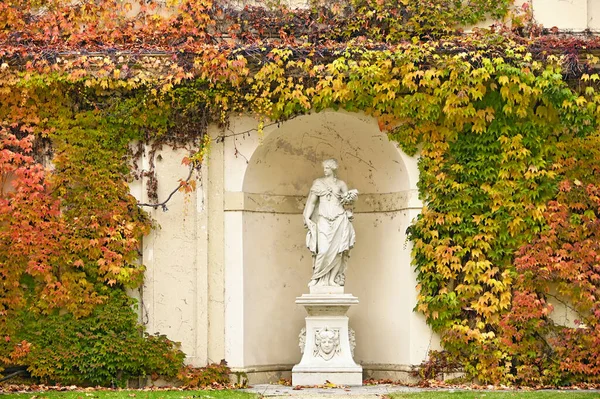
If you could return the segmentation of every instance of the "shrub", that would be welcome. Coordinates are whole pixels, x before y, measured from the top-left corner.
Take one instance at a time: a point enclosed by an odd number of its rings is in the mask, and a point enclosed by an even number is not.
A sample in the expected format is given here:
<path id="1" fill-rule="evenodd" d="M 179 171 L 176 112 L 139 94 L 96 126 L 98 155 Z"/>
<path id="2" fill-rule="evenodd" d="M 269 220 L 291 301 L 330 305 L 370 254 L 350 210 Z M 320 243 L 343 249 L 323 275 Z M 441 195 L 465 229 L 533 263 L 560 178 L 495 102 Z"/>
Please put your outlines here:
<path id="1" fill-rule="evenodd" d="M 114 290 L 110 293 L 106 303 L 95 308 L 91 315 L 77 320 L 72 314 L 56 312 L 50 315 L 43 315 L 21 312 L 12 324 L 17 330 L 14 342 L 26 342 L 29 347 L 28 353 L 19 359 L 17 363 L 27 365 L 32 376 L 47 382 L 87 385 L 115 385 L 123 386 L 128 378 L 154 374 L 174 378 L 183 365 L 184 355 L 176 343 L 161 335 L 148 335 L 137 322 L 137 316 L 133 307 L 134 301 L 122 291 Z"/>
<path id="2" fill-rule="evenodd" d="M 196 368 L 191 366 L 187 366 L 180 371 L 178 378 L 187 386 L 193 388 L 217 387 L 230 386 L 230 380 L 229 376 L 231 371 L 224 359 L 218 364 L 210 364 L 205 367 Z"/>

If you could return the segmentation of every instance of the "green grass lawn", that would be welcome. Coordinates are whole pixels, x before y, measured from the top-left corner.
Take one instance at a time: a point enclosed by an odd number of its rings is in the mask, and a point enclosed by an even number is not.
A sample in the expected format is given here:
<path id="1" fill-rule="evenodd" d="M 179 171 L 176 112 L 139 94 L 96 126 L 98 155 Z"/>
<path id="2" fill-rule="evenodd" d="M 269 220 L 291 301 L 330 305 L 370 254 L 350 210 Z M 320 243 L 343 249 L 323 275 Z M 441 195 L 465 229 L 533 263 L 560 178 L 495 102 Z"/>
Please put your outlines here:
<path id="1" fill-rule="evenodd" d="M 537 391 L 525 392 L 503 391 L 498 392 L 478 391 L 437 391 L 435 392 L 407 393 L 395 393 L 388 395 L 393 399 L 522 399 L 600 399 L 600 393 L 594 392 L 568 391 Z"/>
<path id="2" fill-rule="evenodd" d="M 227 390 L 221 391 L 150 391 L 125 390 L 121 391 L 95 391 L 87 392 L 65 391 L 59 392 L 55 391 L 24 393 L 12 393 L 0 394 L 0 399 L 258 399 L 258 395 L 236 391 Z"/>

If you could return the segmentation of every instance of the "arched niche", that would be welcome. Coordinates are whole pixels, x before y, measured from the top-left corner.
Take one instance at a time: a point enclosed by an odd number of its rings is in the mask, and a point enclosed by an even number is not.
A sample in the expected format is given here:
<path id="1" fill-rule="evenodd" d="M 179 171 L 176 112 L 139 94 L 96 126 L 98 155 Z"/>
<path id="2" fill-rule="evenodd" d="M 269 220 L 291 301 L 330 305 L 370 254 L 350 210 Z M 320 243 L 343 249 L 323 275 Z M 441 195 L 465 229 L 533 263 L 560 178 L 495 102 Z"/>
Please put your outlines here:
<path id="1" fill-rule="evenodd" d="M 267 136 L 254 153 L 249 161 L 243 184 L 243 192 L 282 195 L 306 195 L 314 179 L 322 175 L 321 162 L 326 158 L 336 158 L 340 166 L 338 177 L 346 181 L 351 177 L 350 184 L 362 193 L 388 193 L 405 191 L 411 188 L 402 157 L 396 147 L 390 143 L 386 135 L 380 132 L 371 120 L 346 113 L 326 112 L 328 113 L 307 116 L 289 122 Z"/>
<path id="2" fill-rule="evenodd" d="M 234 233 L 242 242 L 229 248 L 241 248 L 241 257 L 231 256 L 226 279 L 235 280 L 237 285 L 228 284 L 227 308 L 233 322 L 228 324 L 226 333 L 229 350 L 234 366 L 260 371 L 283 370 L 300 361 L 298 335 L 304 324 L 304 310 L 295 305 L 295 298 L 308 292 L 307 284 L 311 274 L 311 256 L 305 245 L 305 232 L 301 216 L 307 194 L 314 179 L 323 175 L 321 160 L 336 157 L 340 166 L 337 176 L 361 192 L 355 208 L 356 247 L 352 250 L 347 277 L 346 292 L 356 295 L 361 303 L 350 311 L 350 327 L 356 331 L 356 360 L 366 366 L 376 368 L 382 365 L 415 365 L 415 329 L 413 309 L 416 297 L 415 278 L 410 265 L 410 247 L 406 241 L 405 231 L 421 206 L 416 193 L 416 159 L 406 155 L 381 132 L 373 118 L 351 113 L 328 111 L 299 117 L 284 123 L 266 134 L 248 157 L 247 167 L 242 172 L 241 191 L 236 197 L 237 205 L 229 209 L 237 215 L 226 218 L 226 238 Z M 431 338 L 419 337 L 419 342 Z"/>

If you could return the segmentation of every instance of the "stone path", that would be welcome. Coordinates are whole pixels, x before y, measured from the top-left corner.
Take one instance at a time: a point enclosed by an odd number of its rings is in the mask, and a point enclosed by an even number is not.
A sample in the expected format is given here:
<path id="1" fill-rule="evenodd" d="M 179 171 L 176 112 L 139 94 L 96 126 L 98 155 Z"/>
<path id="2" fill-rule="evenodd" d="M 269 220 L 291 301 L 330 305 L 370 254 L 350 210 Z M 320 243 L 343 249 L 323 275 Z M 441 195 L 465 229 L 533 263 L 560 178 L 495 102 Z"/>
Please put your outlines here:
<path id="1" fill-rule="evenodd" d="M 387 394 L 395 392 L 404 392 L 409 393 L 416 392 L 439 391 L 448 391 L 450 392 L 461 391 L 464 389 L 444 388 L 426 388 L 410 387 L 395 385 L 379 385 L 355 387 L 337 388 L 304 388 L 300 390 L 295 390 L 290 386 L 263 384 L 258 384 L 241 391 L 256 393 L 261 395 L 267 399 L 373 399 L 384 398 Z M 600 393 L 600 389 L 580 390 L 578 388 L 577 392 L 585 392 Z M 571 390 L 561 391 L 567 398 Z M 557 392 L 557 390 L 548 389 L 547 391 Z M 487 392 L 485 388 L 478 392 Z M 503 392 L 510 392 L 509 389 Z M 539 392 L 546 391 L 541 389 Z M 491 391 L 498 391 L 493 389 Z"/>
<path id="2" fill-rule="evenodd" d="M 263 384 L 258 384 L 242 391 L 257 393 L 269 399 L 314 399 L 318 398 L 329 399 L 341 399 L 345 398 L 352 399 L 376 399 L 393 392 L 420 392 L 425 389 L 420 388 L 399 386 L 397 385 L 380 385 L 353 387 L 335 388 L 304 388 L 300 390 L 295 390 L 290 386 Z"/>

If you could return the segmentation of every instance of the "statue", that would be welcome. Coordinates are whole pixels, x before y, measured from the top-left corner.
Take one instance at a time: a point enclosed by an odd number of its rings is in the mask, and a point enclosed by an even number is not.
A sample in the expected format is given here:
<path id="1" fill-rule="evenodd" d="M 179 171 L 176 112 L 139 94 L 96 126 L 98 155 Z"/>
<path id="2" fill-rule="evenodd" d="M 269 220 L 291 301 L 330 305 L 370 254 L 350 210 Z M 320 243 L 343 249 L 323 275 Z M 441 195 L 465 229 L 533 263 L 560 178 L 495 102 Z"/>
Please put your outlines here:
<path id="1" fill-rule="evenodd" d="M 338 163 L 333 159 L 323 160 L 324 177 L 317 178 L 312 184 L 303 213 L 304 224 L 307 229 L 306 244 L 312 253 L 313 263 L 313 273 L 309 284 L 310 292 L 296 298 L 296 304 L 304 306 L 308 314 L 305 319 L 306 323 L 300 334 L 300 348 L 303 355 L 301 361 L 292 368 L 292 385 L 319 385 L 328 380 L 335 384 L 362 386 L 363 369 L 352 359 L 355 341 L 353 332 L 349 329 L 347 312 L 352 305 L 358 304 L 358 299 L 351 294 L 344 292 L 345 276 L 349 254 L 355 243 L 355 231 L 351 223 L 353 219 L 352 210 L 349 206 L 357 199 L 358 190 L 348 190 L 346 183 L 336 178 Z"/>
<path id="2" fill-rule="evenodd" d="M 350 250 L 355 244 L 355 232 L 351 223 L 353 219 L 352 210 L 345 207 L 357 200 L 358 190 L 348 190 L 346 183 L 336 177 L 338 166 L 336 159 L 323 160 L 324 177 L 317 179 L 313 182 L 303 214 L 305 227 L 308 228 L 306 244 L 313 255 L 313 273 L 309 286 L 343 286 L 345 282 L 345 273 Z"/>

